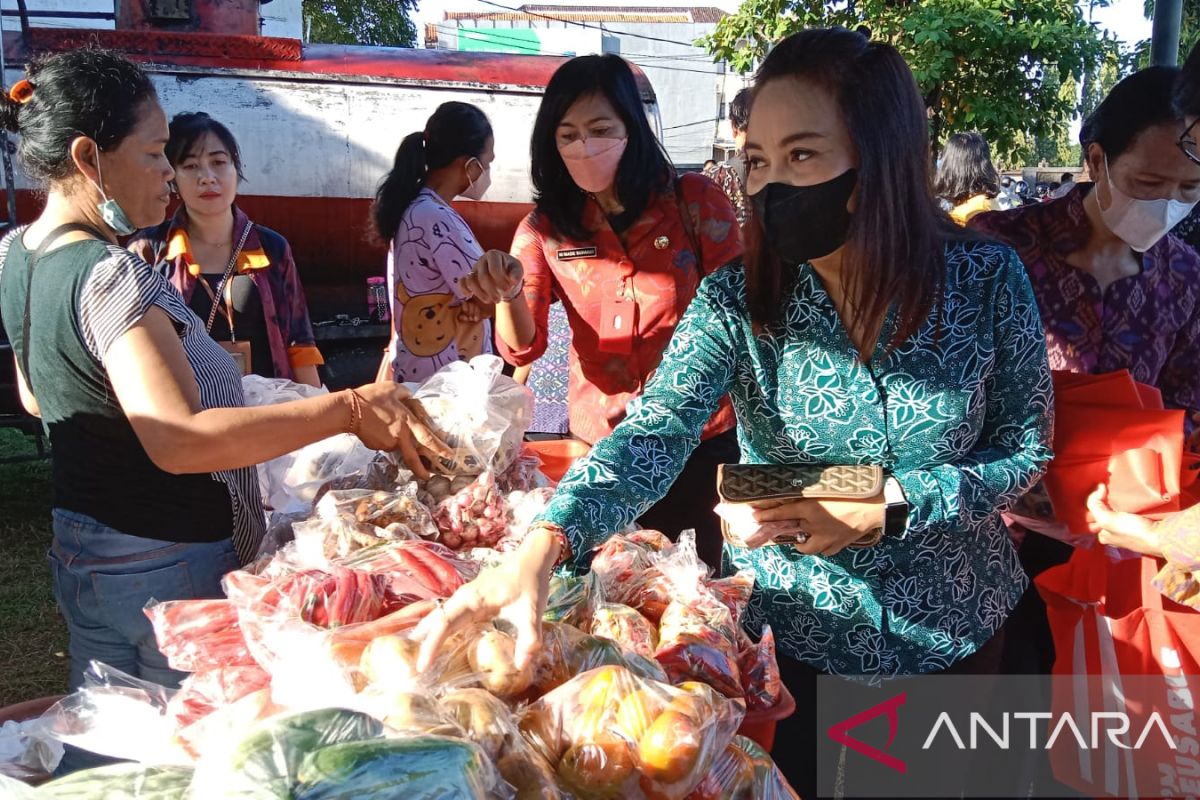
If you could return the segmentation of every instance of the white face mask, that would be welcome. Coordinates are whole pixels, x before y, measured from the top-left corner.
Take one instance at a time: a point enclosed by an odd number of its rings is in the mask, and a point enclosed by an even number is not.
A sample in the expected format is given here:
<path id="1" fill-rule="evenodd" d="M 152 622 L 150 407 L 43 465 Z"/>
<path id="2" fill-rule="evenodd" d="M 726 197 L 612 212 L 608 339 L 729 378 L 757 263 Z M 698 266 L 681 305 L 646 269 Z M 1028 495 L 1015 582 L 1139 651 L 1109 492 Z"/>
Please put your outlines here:
<path id="1" fill-rule="evenodd" d="M 470 181 L 469 185 L 460 195 L 473 200 L 481 200 L 488 190 L 491 182 L 490 168 L 483 167 L 482 162 L 477 159 L 472 159 L 467 162 L 468 178 L 470 173 L 470 166 L 472 162 L 478 164 L 481 170 L 480 176 Z"/>
<path id="2" fill-rule="evenodd" d="M 109 198 L 103 187 L 102 173 L 100 163 L 99 152 L 97 151 L 96 167 L 98 181 L 94 184 L 101 194 L 103 201 L 97 205 L 97 209 L 105 223 L 119 236 L 129 236 L 136 232 L 137 228 L 129 219 L 125 212 L 115 199 Z"/>
<path id="3" fill-rule="evenodd" d="M 1110 206 L 1106 209 L 1098 204 L 1102 218 L 1111 231 L 1137 252 L 1145 252 L 1161 239 L 1191 212 L 1196 203 L 1188 203 L 1172 199 L 1141 200 L 1131 197 L 1118 189 L 1112 181 L 1107 156 L 1105 156 L 1106 180 L 1111 197 Z"/>

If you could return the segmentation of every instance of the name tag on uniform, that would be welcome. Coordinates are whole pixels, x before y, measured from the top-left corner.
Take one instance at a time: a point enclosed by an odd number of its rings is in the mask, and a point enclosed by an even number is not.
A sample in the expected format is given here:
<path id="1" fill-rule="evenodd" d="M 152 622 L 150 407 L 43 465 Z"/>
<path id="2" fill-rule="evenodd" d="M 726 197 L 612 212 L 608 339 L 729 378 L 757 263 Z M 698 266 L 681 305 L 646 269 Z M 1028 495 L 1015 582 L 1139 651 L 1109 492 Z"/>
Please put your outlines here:
<path id="1" fill-rule="evenodd" d="M 561 261 L 567 261 L 596 258 L 598 255 L 598 249 L 594 246 L 589 247 L 584 247 L 560 250 L 556 251 L 556 257 Z"/>

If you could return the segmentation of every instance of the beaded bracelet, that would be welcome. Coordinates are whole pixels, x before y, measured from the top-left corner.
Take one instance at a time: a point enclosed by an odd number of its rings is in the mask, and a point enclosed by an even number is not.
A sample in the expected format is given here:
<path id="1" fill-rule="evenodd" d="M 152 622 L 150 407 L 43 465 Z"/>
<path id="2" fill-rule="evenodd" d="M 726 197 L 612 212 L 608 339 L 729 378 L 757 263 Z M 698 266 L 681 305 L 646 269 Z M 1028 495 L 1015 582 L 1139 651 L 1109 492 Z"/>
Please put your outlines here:
<path id="1" fill-rule="evenodd" d="M 559 554 L 554 564 L 555 569 L 570 560 L 571 560 L 573 553 L 570 543 L 561 527 L 553 523 L 545 522 L 534 523 L 529 530 L 530 533 L 539 530 L 544 530 L 552 534 L 559 546 Z"/>

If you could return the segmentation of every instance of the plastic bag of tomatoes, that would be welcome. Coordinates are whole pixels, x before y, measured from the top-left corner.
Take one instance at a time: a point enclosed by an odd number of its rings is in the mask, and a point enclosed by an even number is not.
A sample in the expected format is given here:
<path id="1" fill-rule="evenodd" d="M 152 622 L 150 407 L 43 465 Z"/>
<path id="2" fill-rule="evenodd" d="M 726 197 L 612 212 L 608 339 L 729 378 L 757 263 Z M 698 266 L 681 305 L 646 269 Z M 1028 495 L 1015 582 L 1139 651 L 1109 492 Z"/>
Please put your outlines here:
<path id="1" fill-rule="evenodd" d="M 676 687 L 638 677 L 622 667 L 606 666 L 583 673 L 526 708 L 520 720 L 521 732 L 555 770 L 561 785 L 580 800 L 608 800 L 612 798 L 643 798 L 647 800 L 682 800 L 697 787 L 734 735 L 745 713 L 741 701 L 727 699 L 706 685 L 692 682 Z"/>

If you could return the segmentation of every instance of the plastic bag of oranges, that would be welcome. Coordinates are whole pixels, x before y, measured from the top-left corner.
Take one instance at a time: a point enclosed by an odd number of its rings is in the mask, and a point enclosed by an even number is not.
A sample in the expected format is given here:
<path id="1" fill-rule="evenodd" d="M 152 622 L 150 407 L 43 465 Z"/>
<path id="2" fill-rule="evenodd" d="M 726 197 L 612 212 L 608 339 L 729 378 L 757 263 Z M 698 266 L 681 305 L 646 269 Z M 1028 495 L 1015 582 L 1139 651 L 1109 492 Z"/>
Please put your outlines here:
<path id="1" fill-rule="evenodd" d="M 525 709 L 520 722 L 522 733 L 554 768 L 562 786 L 581 800 L 606 800 L 617 797 L 652 800 L 682 800 L 701 782 L 717 757 L 731 741 L 745 713 L 742 702 L 725 698 L 705 684 L 687 683 L 677 687 L 639 678 L 623 667 L 605 666 L 579 675 Z"/>

